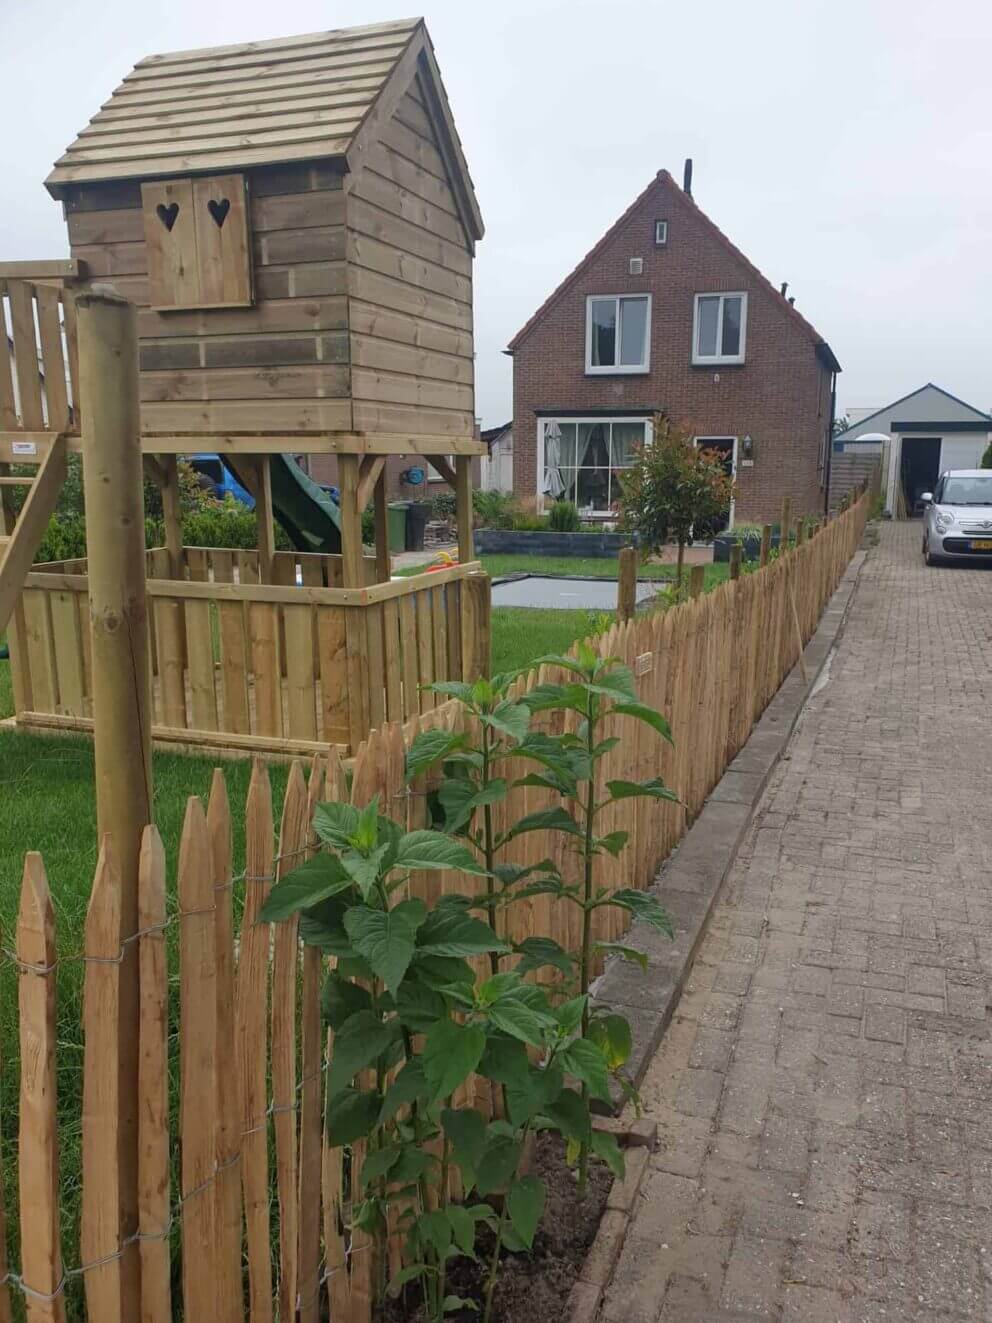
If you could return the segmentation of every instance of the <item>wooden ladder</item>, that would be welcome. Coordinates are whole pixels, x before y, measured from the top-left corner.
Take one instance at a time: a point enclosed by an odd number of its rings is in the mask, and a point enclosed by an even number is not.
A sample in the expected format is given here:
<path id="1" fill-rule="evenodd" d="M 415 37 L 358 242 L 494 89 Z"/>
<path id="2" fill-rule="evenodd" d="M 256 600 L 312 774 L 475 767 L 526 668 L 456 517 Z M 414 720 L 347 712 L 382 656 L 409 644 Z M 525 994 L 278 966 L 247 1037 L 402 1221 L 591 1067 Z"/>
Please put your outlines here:
<path id="1" fill-rule="evenodd" d="M 66 437 L 54 433 L 49 441 L 38 444 L 46 450 L 35 458 L 29 457 L 19 458 L 18 463 L 37 466 L 34 477 L 12 476 L 10 462 L 0 462 L 0 633 L 6 629 L 55 507 L 66 476 L 67 464 Z M 19 513 L 15 513 L 11 492 L 16 487 L 27 487 L 27 495 Z"/>

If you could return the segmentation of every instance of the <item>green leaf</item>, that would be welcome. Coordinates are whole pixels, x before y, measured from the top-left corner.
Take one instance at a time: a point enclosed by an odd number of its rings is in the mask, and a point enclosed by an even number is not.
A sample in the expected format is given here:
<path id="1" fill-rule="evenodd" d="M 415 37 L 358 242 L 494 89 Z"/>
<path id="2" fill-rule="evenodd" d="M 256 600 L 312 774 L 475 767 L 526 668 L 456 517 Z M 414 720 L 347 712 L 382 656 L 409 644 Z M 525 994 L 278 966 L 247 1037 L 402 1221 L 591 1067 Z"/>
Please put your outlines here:
<path id="1" fill-rule="evenodd" d="M 429 1092 L 421 1061 L 416 1057 L 406 1063 L 386 1092 L 381 1108 L 379 1119 L 380 1125 L 392 1119 L 401 1108 L 414 1102 L 426 1100 Z"/>
<path id="2" fill-rule="evenodd" d="M 521 977 L 518 970 L 514 970 L 496 974 L 489 977 L 477 988 L 477 1003 L 481 1006 L 489 1006 L 495 1003 L 520 986 Z"/>
<path id="3" fill-rule="evenodd" d="M 407 752 L 406 759 L 406 776 L 408 781 L 415 779 L 433 765 L 444 760 L 447 755 L 464 745 L 464 736 L 441 729 L 432 729 L 418 734 Z"/>
<path id="4" fill-rule="evenodd" d="M 497 705 L 491 713 L 483 713 L 480 717 L 480 721 L 516 742 L 521 741 L 527 733 L 530 720 L 530 712 L 524 703 L 505 700 Z"/>
<path id="5" fill-rule="evenodd" d="M 609 1080 L 606 1060 L 600 1048 L 593 1042 L 580 1038 L 568 1044 L 558 1055 L 558 1059 L 564 1069 L 572 1074 L 586 1085 L 591 1095 L 606 1102 L 610 1102 Z"/>
<path id="6" fill-rule="evenodd" d="M 554 830 L 577 836 L 583 836 L 582 830 L 565 809 L 560 806 L 542 810 L 525 816 L 516 823 L 505 838 L 511 840 L 525 833 L 540 830 Z"/>
<path id="7" fill-rule="evenodd" d="M 451 1225 L 455 1243 L 461 1252 L 470 1257 L 475 1257 L 474 1251 L 476 1222 L 472 1215 L 465 1209 L 457 1205 L 449 1205 L 446 1210 L 449 1221 Z"/>
<path id="8" fill-rule="evenodd" d="M 416 1033 L 426 1032 L 438 1020 L 447 1016 L 447 1006 L 441 994 L 434 989 L 410 978 L 405 978 L 396 993 L 396 1013 L 399 1020 L 405 1027 Z"/>
<path id="9" fill-rule="evenodd" d="M 448 778 L 437 789 L 437 799 L 444 811 L 444 831 L 449 832 L 458 832 L 472 817 L 476 788 L 474 782 L 466 778 Z"/>
<path id="10" fill-rule="evenodd" d="M 378 844 L 379 799 L 377 794 L 360 812 L 355 828 L 349 843 L 363 853 L 371 852 Z"/>
<path id="11" fill-rule="evenodd" d="M 668 788 L 659 777 L 640 782 L 634 782 L 622 780 L 613 780 L 607 783 L 607 788 L 612 799 L 616 801 L 636 797 L 649 797 L 670 802 L 679 802 L 679 798 L 676 793 Z"/>
<path id="12" fill-rule="evenodd" d="M 446 1109 L 441 1113 L 441 1124 L 450 1143 L 455 1161 L 462 1171 L 466 1190 L 475 1184 L 476 1171 L 486 1146 L 486 1124 L 481 1114 L 470 1108 Z"/>
<path id="13" fill-rule="evenodd" d="M 527 1175 L 514 1182 L 510 1189 L 508 1200 L 508 1209 L 513 1228 L 528 1250 L 532 1248 L 534 1236 L 545 1206 L 546 1192 L 544 1182 L 534 1175 Z"/>
<path id="14" fill-rule="evenodd" d="M 385 858 L 392 847 L 388 842 L 379 846 L 366 855 L 353 850 L 342 852 L 340 862 L 350 877 L 358 887 L 364 900 L 369 901 L 382 872 Z"/>
<path id="15" fill-rule="evenodd" d="M 359 1071 L 373 1063 L 398 1037 L 399 1026 L 396 1021 L 382 1021 L 377 1013 L 371 1010 L 360 1010 L 348 1018 L 335 1035 L 327 1081 L 328 1093 L 335 1094 L 345 1088 Z"/>
<path id="16" fill-rule="evenodd" d="M 588 1038 L 598 1046 L 606 1061 L 609 1070 L 616 1071 L 628 1061 L 632 1048 L 632 1034 L 630 1024 L 622 1015 L 613 1013 L 603 1016 L 598 1016 L 591 1021 L 588 1032 Z"/>
<path id="17" fill-rule="evenodd" d="M 301 912 L 299 922 L 299 935 L 302 941 L 335 956 L 347 956 L 352 953 L 351 943 L 343 927 L 343 918 L 349 907 L 348 902 L 339 895 L 327 899 Z"/>
<path id="18" fill-rule="evenodd" d="M 650 893 L 633 889 L 622 889 L 613 893 L 608 899 L 611 903 L 627 910 L 643 921 L 669 937 L 674 938 L 674 930 L 671 918 L 658 898 Z"/>
<path id="19" fill-rule="evenodd" d="M 425 1241 L 433 1247 L 439 1260 L 443 1261 L 452 1242 L 453 1236 L 452 1226 L 444 1210 L 439 1209 L 420 1214 L 417 1223 L 418 1232 L 422 1242 Z"/>
<path id="20" fill-rule="evenodd" d="M 263 922 L 276 922 L 286 919 L 299 910 L 308 908 L 352 886 L 352 880 L 335 854 L 320 853 L 275 883 L 261 909 L 258 919 Z"/>
<path id="21" fill-rule="evenodd" d="M 475 972 L 464 959 L 429 955 L 417 950 L 415 954 L 413 967 L 419 980 L 428 986 L 442 992 L 447 992 L 457 987 L 473 987 L 475 980 Z"/>
<path id="22" fill-rule="evenodd" d="M 442 833 L 428 830 L 418 830 L 405 835 L 399 843 L 395 866 L 410 870 L 431 869 L 455 869 L 475 875 L 484 875 L 486 870 L 479 864 L 471 851 Z"/>
<path id="23" fill-rule="evenodd" d="M 615 1135 L 605 1131 L 593 1130 L 591 1136 L 590 1147 L 593 1153 L 606 1164 L 615 1177 L 622 1179 L 625 1173 L 625 1163 Z"/>
<path id="24" fill-rule="evenodd" d="M 442 1313 L 450 1313 L 456 1310 L 467 1310 L 471 1312 L 479 1312 L 479 1306 L 474 1300 L 453 1295 L 446 1295 L 442 1303 Z"/>
<path id="25" fill-rule="evenodd" d="M 387 1288 L 388 1294 L 393 1297 L 398 1296 L 405 1285 L 421 1276 L 428 1271 L 427 1265 L 421 1261 L 407 1266 L 401 1269 L 390 1278 Z"/>
<path id="26" fill-rule="evenodd" d="M 390 1180 L 392 1184 L 404 1186 L 417 1181 L 430 1164 L 436 1161 L 431 1154 L 424 1150 L 407 1144 L 403 1149 L 395 1166 L 391 1169 Z"/>
<path id="27" fill-rule="evenodd" d="M 636 702 L 616 703 L 613 709 L 614 713 L 630 716 L 647 724 L 656 730 L 658 734 L 673 744 L 670 726 L 668 722 L 662 714 L 649 706 Z"/>
<path id="28" fill-rule="evenodd" d="M 574 1140 L 581 1143 L 588 1140 L 591 1128 L 589 1110 L 577 1092 L 570 1088 L 563 1088 L 555 1100 L 545 1105 L 544 1112 L 566 1139 Z"/>
<path id="29" fill-rule="evenodd" d="M 486 1033 L 480 1025 L 464 1025 L 452 1020 L 442 1020 L 435 1024 L 426 1035 L 422 1056 L 424 1071 L 432 1099 L 447 1098 L 477 1067 L 486 1045 Z"/>
<path id="30" fill-rule="evenodd" d="M 548 1030 L 554 1023 L 553 1017 L 535 1010 L 521 998 L 514 996 L 506 996 L 490 1007 L 487 1012 L 490 1023 L 499 1030 L 528 1044 L 539 1047 L 544 1045 Z"/>
<path id="31" fill-rule="evenodd" d="M 499 1190 L 508 1184 L 516 1170 L 519 1160 L 520 1145 L 517 1141 L 505 1135 L 496 1134 L 488 1142 L 478 1165 L 476 1181 L 476 1187 L 481 1196 Z"/>
<path id="32" fill-rule="evenodd" d="M 376 911 L 360 905 L 350 908 L 344 918 L 344 925 L 355 948 L 390 991 L 395 991 L 404 977 L 413 955 L 417 930 L 428 912 L 422 900 L 405 900 L 390 911 Z"/>
<path id="33" fill-rule="evenodd" d="M 594 944 L 596 950 L 605 954 L 616 954 L 626 961 L 638 964 L 642 972 L 647 972 L 648 966 L 648 958 L 646 953 L 621 943 L 599 942 Z"/>
<path id="34" fill-rule="evenodd" d="M 368 990 L 339 976 L 336 972 L 330 972 L 325 979 L 321 996 L 323 1019 L 335 1030 L 339 1030 L 350 1017 L 361 1011 L 371 1011 L 372 1001 Z"/>
<path id="35" fill-rule="evenodd" d="M 367 1153 L 362 1163 L 359 1184 L 362 1190 L 367 1189 L 370 1184 L 384 1178 L 399 1159 L 401 1152 L 401 1145 L 391 1145 L 384 1148 Z"/>
<path id="36" fill-rule="evenodd" d="M 447 697 L 453 697 L 467 705 L 472 705 L 473 699 L 473 684 L 465 682 L 451 680 L 430 683 L 421 687 L 426 690 Z"/>
<path id="37" fill-rule="evenodd" d="M 529 1061 L 525 1046 L 516 1038 L 490 1037 L 477 1071 L 486 1078 L 507 1085 L 522 1084 L 526 1082 L 529 1070 Z"/>
<path id="38" fill-rule="evenodd" d="M 365 1092 L 349 1087 L 335 1094 L 328 1093 L 326 1109 L 326 1123 L 327 1141 L 330 1147 L 338 1147 L 350 1144 L 368 1135 L 376 1126 L 382 1098 L 376 1091 Z"/>
<path id="39" fill-rule="evenodd" d="M 572 973 L 573 957 L 556 942 L 549 938 L 531 937 L 513 946 L 514 952 L 523 958 L 516 964 L 514 972 L 521 976 L 543 967 L 552 967 L 567 975 Z"/>
<path id="40" fill-rule="evenodd" d="M 359 811 L 349 803 L 329 802 L 316 805 L 314 816 L 314 830 L 321 840 L 337 849 L 347 848 L 358 824 Z"/>
<path id="41" fill-rule="evenodd" d="M 430 913 L 418 933 L 417 947 L 419 955 L 429 955 L 451 957 L 465 957 L 494 952 L 506 952 L 510 948 L 496 936 L 489 924 L 468 914 L 463 908 L 452 906 L 440 906 Z"/>
<path id="42" fill-rule="evenodd" d="M 621 664 L 600 673 L 587 685 L 592 691 L 626 702 L 637 702 L 638 698 L 634 677 L 629 667 Z"/>
<path id="43" fill-rule="evenodd" d="M 587 995 L 583 994 L 572 999 L 558 1006 L 555 1011 L 556 1018 L 563 1031 L 567 1034 L 572 1034 L 577 1030 L 582 1020 L 582 1016 L 588 1001 Z"/>
<path id="44" fill-rule="evenodd" d="M 629 838 L 629 832 L 618 830 L 607 834 L 594 840 L 593 844 L 595 848 L 604 849 L 614 857 L 618 857 L 626 845 Z"/>

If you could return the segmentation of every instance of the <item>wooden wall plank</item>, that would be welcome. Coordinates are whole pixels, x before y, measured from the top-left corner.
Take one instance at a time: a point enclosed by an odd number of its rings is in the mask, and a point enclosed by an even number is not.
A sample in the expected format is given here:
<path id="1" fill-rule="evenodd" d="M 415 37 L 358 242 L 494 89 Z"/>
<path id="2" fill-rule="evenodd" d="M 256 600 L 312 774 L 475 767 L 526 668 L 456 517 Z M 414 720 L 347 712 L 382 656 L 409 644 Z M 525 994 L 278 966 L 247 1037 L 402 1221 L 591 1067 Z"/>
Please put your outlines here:
<path id="1" fill-rule="evenodd" d="M 57 592 L 50 595 L 50 602 L 52 626 L 52 639 L 59 693 L 59 710 L 74 716 L 85 716 L 85 687 L 83 649 L 79 613 L 75 594 Z"/>
<path id="2" fill-rule="evenodd" d="M 347 662 L 345 645 L 346 629 L 345 622 L 346 608 L 319 607 L 315 610 L 319 657 L 320 697 L 321 716 L 319 737 L 331 743 L 348 743 L 350 736 L 349 701 Z"/>
<path id="3" fill-rule="evenodd" d="M 309 605 L 292 606 L 286 605 L 281 610 L 285 626 L 285 650 L 287 677 L 288 717 L 288 733 L 291 738 L 317 739 L 316 702 L 316 689 L 314 663 L 314 608 Z"/>

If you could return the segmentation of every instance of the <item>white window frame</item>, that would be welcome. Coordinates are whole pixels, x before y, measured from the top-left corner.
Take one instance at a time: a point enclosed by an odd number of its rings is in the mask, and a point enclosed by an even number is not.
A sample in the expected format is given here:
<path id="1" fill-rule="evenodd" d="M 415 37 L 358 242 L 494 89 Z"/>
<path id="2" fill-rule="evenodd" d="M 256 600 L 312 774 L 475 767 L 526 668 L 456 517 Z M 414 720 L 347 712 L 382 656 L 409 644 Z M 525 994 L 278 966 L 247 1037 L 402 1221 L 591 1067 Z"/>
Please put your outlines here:
<path id="1" fill-rule="evenodd" d="M 561 414 L 550 417 L 537 418 L 537 432 L 536 451 L 537 455 L 536 476 L 536 513 L 544 513 L 550 500 L 543 488 L 545 469 L 545 427 L 553 421 L 559 424 L 608 423 L 642 423 L 644 427 L 644 446 L 650 446 L 653 439 L 653 425 L 651 416 L 624 415 L 610 416 Z M 612 511 L 602 511 L 583 516 L 586 521 L 599 520 L 606 522 L 615 521 L 617 517 Z"/>
<path id="2" fill-rule="evenodd" d="M 666 246 L 668 241 L 668 219 L 656 219 L 655 224 L 655 239 L 654 241 L 656 246 Z"/>
<path id="3" fill-rule="evenodd" d="M 652 297 L 650 293 L 628 292 L 621 294 L 591 294 L 586 297 L 585 370 L 586 375 L 647 374 L 650 370 L 651 330 L 652 322 Z M 620 301 L 638 299 L 646 301 L 647 309 L 645 330 L 644 363 L 637 365 L 592 365 L 592 301 L 607 301 L 612 299 L 616 301 L 617 307 L 616 321 L 617 329 L 617 354 L 619 354 L 621 333 Z"/>
<path id="4" fill-rule="evenodd" d="M 743 364 L 746 360 L 746 350 L 748 307 L 748 295 L 746 291 L 703 291 L 695 294 L 692 337 L 692 364 L 707 366 L 712 365 Z M 710 356 L 701 355 L 698 351 L 700 300 L 706 298 L 720 298 L 716 342 L 718 346 L 722 344 L 724 309 L 724 300 L 728 298 L 741 298 L 741 335 L 738 355 L 724 355 L 720 353 Z"/>
<path id="5" fill-rule="evenodd" d="M 714 443 L 732 442 L 732 462 L 731 477 L 735 484 L 737 479 L 740 447 L 740 438 L 736 436 L 726 435 L 707 434 L 693 437 L 693 444 L 695 449 L 706 448 Z M 735 523 L 735 498 L 732 493 L 727 527 L 724 532 L 732 531 Z"/>

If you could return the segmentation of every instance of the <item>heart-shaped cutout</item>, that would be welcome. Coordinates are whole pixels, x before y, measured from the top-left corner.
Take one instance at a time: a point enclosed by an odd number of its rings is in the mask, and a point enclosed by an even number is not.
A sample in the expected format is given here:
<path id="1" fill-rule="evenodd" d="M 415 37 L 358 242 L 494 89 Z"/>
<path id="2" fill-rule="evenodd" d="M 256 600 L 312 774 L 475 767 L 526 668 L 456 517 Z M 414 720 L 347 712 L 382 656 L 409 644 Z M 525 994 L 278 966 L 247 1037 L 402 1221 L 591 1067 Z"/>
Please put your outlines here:
<path id="1" fill-rule="evenodd" d="M 178 202 L 173 202 L 167 206 L 163 204 L 158 204 L 156 211 L 161 222 L 165 227 L 167 231 L 171 232 L 178 216 L 180 208 Z"/>
<path id="2" fill-rule="evenodd" d="M 224 198 L 219 201 L 209 200 L 207 204 L 209 212 L 218 228 L 222 227 L 230 208 L 230 202 L 228 198 Z"/>

